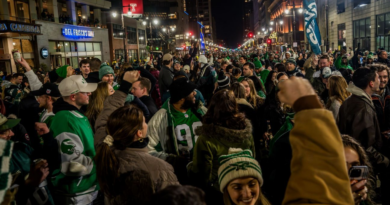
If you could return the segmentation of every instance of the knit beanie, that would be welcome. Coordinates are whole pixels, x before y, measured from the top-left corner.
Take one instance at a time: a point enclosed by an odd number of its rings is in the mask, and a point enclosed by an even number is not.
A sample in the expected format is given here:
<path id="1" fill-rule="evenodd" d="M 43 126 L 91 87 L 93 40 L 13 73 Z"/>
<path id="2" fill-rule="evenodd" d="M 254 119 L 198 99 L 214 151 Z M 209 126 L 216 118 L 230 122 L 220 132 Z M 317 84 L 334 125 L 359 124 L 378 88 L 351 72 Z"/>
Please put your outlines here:
<path id="1" fill-rule="evenodd" d="M 65 65 L 61 67 L 57 69 L 56 68 L 56 72 L 59 77 L 66 78 L 67 76 L 67 67 L 70 65 Z"/>
<path id="2" fill-rule="evenodd" d="M 112 67 L 109 66 L 105 63 L 103 63 L 100 68 L 99 71 L 99 80 L 101 80 L 103 76 L 108 75 L 106 74 L 111 74 L 115 76 L 114 69 L 113 71 Z"/>
<path id="3" fill-rule="evenodd" d="M 219 157 L 219 162 L 220 166 L 218 170 L 218 178 L 220 186 L 220 191 L 223 193 L 224 188 L 233 180 L 238 178 L 247 177 L 252 177 L 256 178 L 259 182 L 260 186 L 264 185 L 263 184 L 262 171 L 259 164 L 252 156 L 252 152 L 249 150 L 243 150 L 239 148 L 229 148 L 228 155 L 223 155 Z"/>
<path id="4" fill-rule="evenodd" d="M 218 88 L 222 88 L 220 89 L 227 88 L 229 85 L 230 81 L 229 77 L 228 77 L 225 75 L 224 71 L 221 70 L 218 75 Z"/>
<path id="5" fill-rule="evenodd" d="M 290 58 L 285 62 L 287 63 L 291 63 L 295 65 L 296 67 L 296 62 L 294 58 Z"/>
<path id="6" fill-rule="evenodd" d="M 253 62 L 255 66 L 256 69 L 263 67 L 262 66 L 261 62 L 259 61 L 257 57 L 255 57 L 254 60 L 254 62 Z"/>
<path id="7" fill-rule="evenodd" d="M 369 55 L 368 54 L 367 59 L 374 59 L 373 56 L 374 55 Z"/>

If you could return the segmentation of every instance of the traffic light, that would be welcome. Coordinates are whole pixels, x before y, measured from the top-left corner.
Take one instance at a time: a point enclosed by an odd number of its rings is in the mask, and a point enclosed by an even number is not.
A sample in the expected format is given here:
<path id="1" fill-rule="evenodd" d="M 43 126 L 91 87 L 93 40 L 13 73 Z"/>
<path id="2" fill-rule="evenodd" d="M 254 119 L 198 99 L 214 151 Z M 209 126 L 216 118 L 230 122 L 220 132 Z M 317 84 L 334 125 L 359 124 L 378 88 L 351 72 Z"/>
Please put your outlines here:
<path id="1" fill-rule="evenodd" d="M 271 45 L 272 41 L 271 39 L 268 39 L 267 42 L 268 45 Z"/>
<path id="2" fill-rule="evenodd" d="M 191 32 L 189 32 L 189 36 L 192 36 L 194 34 Z"/>
<path id="3" fill-rule="evenodd" d="M 241 47 L 240 43 L 238 46 L 239 47 Z"/>
<path id="4" fill-rule="evenodd" d="M 249 38 L 253 38 L 253 33 L 251 32 L 249 32 L 248 35 Z"/>

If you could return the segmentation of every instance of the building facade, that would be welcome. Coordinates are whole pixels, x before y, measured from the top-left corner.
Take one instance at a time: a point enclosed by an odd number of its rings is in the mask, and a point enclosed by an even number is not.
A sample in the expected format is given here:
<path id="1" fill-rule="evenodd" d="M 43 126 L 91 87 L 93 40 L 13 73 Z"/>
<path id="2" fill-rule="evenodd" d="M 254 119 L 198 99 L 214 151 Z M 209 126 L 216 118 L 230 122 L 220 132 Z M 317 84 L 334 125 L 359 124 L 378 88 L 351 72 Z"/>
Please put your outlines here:
<path id="1" fill-rule="evenodd" d="M 193 31 L 197 35 L 194 37 L 200 37 L 200 33 L 202 33 L 205 42 L 206 41 L 210 42 L 214 42 L 217 40 L 216 37 L 216 27 L 214 17 L 212 16 L 211 1 L 212 0 L 182 0 L 186 2 L 186 12 L 188 13 L 189 17 L 189 30 Z"/>
<path id="2" fill-rule="evenodd" d="M 360 50 L 376 51 L 379 48 L 383 48 L 388 51 L 390 50 L 390 0 L 329 0 L 329 16 L 328 25 L 329 31 L 329 47 L 334 50 L 344 48 L 357 48 L 360 43 Z"/>

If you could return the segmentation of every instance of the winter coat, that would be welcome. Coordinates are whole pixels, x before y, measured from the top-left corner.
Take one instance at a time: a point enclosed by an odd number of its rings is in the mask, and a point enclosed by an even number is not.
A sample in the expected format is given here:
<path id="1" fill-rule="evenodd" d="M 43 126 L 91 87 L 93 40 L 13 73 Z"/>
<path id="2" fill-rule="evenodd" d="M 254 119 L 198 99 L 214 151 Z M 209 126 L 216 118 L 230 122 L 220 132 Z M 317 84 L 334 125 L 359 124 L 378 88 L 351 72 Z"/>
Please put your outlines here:
<path id="1" fill-rule="evenodd" d="M 357 87 L 352 84 L 350 84 L 346 90 L 353 94 L 348 99 L 344 101 L 339 110 L 338 125 L 341 134 L 347 134 L 359 141 L 366 151 L 369 158 L 374 169 L 386 168 L 389 164 L 389 159 L 381 154 L 382 142 L 382 138 L 374 104 L 371 100 L 371 97 L 366 94 L 363 90 Z"/>
<path id="2" fill-rule="evenodd" d="M 155 88 L 151 93 L 152 98 L 153 98 L 158 109 L 159 108 L 160 108 L 162 104 L 161 99 L 159 84 L 159 80 L 158 82 L 160 72 L 159 70 L 155 70 L 150 72 L 157 80 Z"/>
<path id="3" fill-rule="evenodd" d="M 294 109 L 296 113 L 294 117 L 294 128 L 291 130 L 289 138 L 292 150 L 291 173 L 283 201 L 283 205 L 292 204 L 355 204 L 351 192 L 350 181 L 345 163 L 345 157 L 341 137 L 333 117 L 332 113 L 322 108 L 315 95 L 299 98 L 294 104 Z"/>
<path id="4" fill-rule="evenodd" d="M 136 170 L 142 170 L 148 173 L 153 184 L 153 191 L 157 192 L 171 185 L 180 185 L 175 174 L 172 166 L 166 162 L 162 160 L 152 156 L 148 152 L 148 147 L 142 148 L 127 148 L 123 150 L 116 150 L 114 151 L 120 165 L 119 170 L 120 177 L 127 173 Z M 115 198 L 111 199 L 110 204 L 127 204 L 120 196 L 116 196 Z M 128 180 L 124 178 L 123 182 L 130 182 L 135 179 L 132 178 Z M 129 194 L 134 194 L 133 192 Z"/>
<path id="5" fill-rule="evenodd" d="M 337 120 L 340 107 L 341 107 L 341 102 L 333 97 L 332 97 L 328 100 L 330 100 L 330 104 L 329 107 L 326 108 L 332 112 L 335 119 L 336 120 Z"/>
<path id="6" fill-rule="evenodd" d="M 255 154 L 254 144 L 252 134 L 252 126 L 249 120 L 246 120 L 247 127 L 241 130 L 232 129 L 212 124 L 205 124 L 196 129 L 196 134 L 199 136 L 194 149 L 194 153 L 193 162 L 189 164 L 187 168 L 191 179 L 192 179 L 202 187 L 207 187 L 211 186 L 218 190 L 219 190 L 218 173 L 219 164 L 218 160 L 219 156 L 228 154 L 229 148 L 234 148 L 249 149 Z"/>
<path id="7" fill-rule="evenodd" d="M 286 70 L 286 75 L 287 73 L 288 77 L 296 76 L 297 77 L 305 77 L 298 69 L 298 68 L 293 69 L 295 70 L 290 71 Z"/>
<path id="8" fill-rule="evenodd" d="M 88 82 L 86 83 L 98 83 L 102 80 L 99 79 L 99 72 L 97 71 L 93 72 L 90 72 L 88 76 L 88 78 L 84 79 Z"/>
<path id="9" fill-rule="evenodd" d="M 389 68 L 390 66 L 390 60 L 388 59 L 384 59 L 379 57 L 379 58 L 374 61 L 374 63 L 383 64 L 388 66 Z"/>
<path id="10" fill-rule="evenodd" d="M 174 73 L 173 69 L 171 68 L 169 68 L 164 65 L 163 65 L 159 74 L 158 82 L 160 91 L 160 95 L 161 97 L 165 95 L 164 94 L 168 92 L 169 88 L 169 87 L 173 81 Z"/>
<path id="11" fill-rule="evenodd" d="M 374 94 L 372 97 L 372 100 L 374 104 L 377 116 L 379 122 L 380 130 L 381 132 L 390 131 L 390 88 L 387 86 L 386 86 L 383 97 L 379 95 Z"/>

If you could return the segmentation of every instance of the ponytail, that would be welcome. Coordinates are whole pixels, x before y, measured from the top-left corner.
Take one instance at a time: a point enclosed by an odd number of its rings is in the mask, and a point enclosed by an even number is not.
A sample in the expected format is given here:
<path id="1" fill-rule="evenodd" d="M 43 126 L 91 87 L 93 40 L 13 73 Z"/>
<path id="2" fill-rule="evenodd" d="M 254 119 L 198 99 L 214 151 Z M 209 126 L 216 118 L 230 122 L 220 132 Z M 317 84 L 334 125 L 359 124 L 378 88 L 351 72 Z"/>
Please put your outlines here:
<path id="1" fill-rule="evenodd" d="M 97 178 L 101 189 L 108 198 L 112 198 L 116 196 L 118 193 L 116 193 L 115 188 L 116 182 L 119 177 L 119 162 L 115 154 L 107 143 L 102 143 L 98 149 L 94 161 L 95 159 L 96 166 Z"/>

